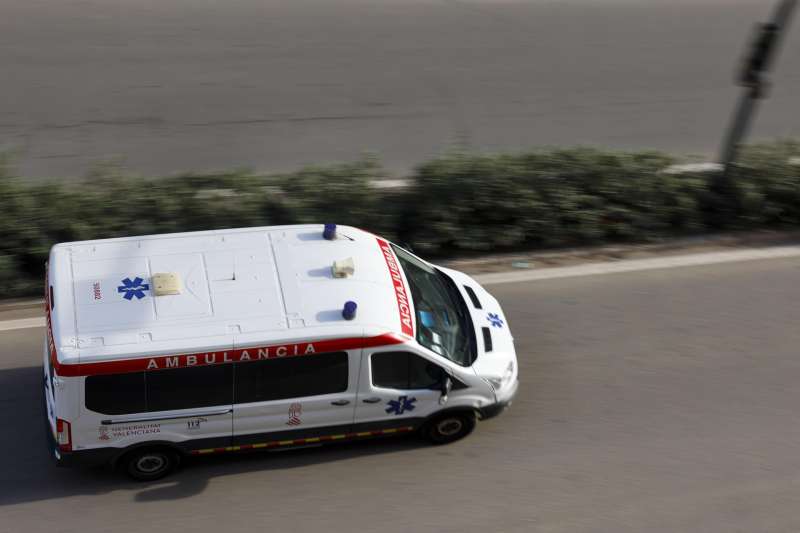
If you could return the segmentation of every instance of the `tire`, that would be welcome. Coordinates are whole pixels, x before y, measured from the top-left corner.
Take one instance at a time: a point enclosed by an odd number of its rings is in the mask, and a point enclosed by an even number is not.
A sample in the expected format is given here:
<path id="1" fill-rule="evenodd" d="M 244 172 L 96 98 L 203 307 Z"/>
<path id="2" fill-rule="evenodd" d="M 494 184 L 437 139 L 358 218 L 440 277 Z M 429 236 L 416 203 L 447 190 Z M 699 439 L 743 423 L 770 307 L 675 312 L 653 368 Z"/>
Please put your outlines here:
<path id="1" fill-rule="evenodd" d="M 432 443 L 438 445 L 447 444 L 458 440 L 466 436 L 472 432 L 476 425 L 476 419 L 474 413 L 466 412 L 455 412 L 453 413 L 440 415 L 431 420 L 423 427 L 423 436 Z"/>
<path id="2" fill-rule="evenodd" d="M 137 481 L 153 481 L 163 478 L 175 469 L 179 461 L 176 453 L 167 449 L 161 448 L 145 448 L 133 451 L 126 455 L 123 460 L 123 465 L 129 477 Z"/>

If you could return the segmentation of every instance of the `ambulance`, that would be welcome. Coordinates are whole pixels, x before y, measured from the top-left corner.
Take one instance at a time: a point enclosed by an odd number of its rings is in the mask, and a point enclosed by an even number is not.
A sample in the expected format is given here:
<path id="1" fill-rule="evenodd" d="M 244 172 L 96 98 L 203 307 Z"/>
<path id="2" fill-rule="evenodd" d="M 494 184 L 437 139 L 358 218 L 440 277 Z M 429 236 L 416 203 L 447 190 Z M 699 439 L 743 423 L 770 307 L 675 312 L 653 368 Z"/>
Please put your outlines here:
<path id="1" fill-rule="evenodd" d="M 508 322 L 497 300 L 466 274 L 428 263 L 403 248 L 360 229 L 330 224 L 263 227 L 121 238 L 56 244 L 50 252 L 46 280 L 46 339 L 44 345 L 44 404 L 50 452 L 58 465 L 113 465 L 137 480 L 155 480 L 168 474 L 187 456 L 256 450 L 277 450 L 394 435 L 416 433 L 435 444 L 449 443 L 470 434 L 478 420 L 494 417 L 510 405 L 518 387 L 518 366 Z"/>

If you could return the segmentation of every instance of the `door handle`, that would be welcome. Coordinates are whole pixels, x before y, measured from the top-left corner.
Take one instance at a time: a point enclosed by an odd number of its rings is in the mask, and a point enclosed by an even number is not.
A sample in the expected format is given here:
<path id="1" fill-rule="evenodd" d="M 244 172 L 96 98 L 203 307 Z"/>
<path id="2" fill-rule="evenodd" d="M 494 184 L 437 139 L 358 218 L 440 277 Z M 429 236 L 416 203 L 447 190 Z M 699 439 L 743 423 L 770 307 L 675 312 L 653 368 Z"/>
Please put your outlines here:
<path id="1" fill-rule="evenodd" d="M 339 400 L 331 402 L 332 405 L 337 406 L 344 406 L 349 404 L 351 402 L 348 400 Z"/>
<path id="2" fill-rule="evenodd" d="M 361 400 L 365 403 L 367 403 L 372 404 L 381 402 L 381 398 L 375 397 L 370 397 L 372 398 L 368 398 Z"/>

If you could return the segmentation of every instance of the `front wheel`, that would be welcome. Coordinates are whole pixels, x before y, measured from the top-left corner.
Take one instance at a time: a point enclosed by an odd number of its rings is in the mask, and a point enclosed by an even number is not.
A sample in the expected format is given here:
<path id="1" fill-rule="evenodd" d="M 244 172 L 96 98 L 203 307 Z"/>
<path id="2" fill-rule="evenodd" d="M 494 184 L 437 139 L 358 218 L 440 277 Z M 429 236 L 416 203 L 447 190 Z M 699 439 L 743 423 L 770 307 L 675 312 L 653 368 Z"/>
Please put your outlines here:
<path id="1" fill-rule="evenodd" d="M 423 429 L 423 434 L 428 440 L 434 444 L 445 444 L 453 442 L 466 436 L 474 430 L 476 423 L 475 414 L 466 412 L 458 412 L 460 413 L 445 414 L 437 417 L 428 422 Z"/>
<path id="2" fill-rule="evenodd" d="M 133 451 L 126 456 L 124 460 L 124 466 L 128 475 L 135 480 L 140 481 L 153 481 L 162 478 L 171 472 L 178 465 L 178 456 L 174 452 L 164 449 L 144 449 Z"/>

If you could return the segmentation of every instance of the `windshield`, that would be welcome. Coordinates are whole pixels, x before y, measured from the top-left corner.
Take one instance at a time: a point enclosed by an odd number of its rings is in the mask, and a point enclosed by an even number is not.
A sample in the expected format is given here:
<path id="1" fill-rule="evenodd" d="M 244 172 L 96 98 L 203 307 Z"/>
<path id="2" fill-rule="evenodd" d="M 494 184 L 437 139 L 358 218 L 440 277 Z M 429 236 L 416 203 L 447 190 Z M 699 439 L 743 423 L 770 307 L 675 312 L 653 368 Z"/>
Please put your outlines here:
<path id="1" fill-rule="evenodd" d="M 416 314 L 417 332 L 416 338 L 419 343 L 434 352 L 462 366 L 469 366 L 474 362 L 476 355 L 475 334 L 466 305 L 455 284 L 447 275 L 423 262 L 399 247 L 392 245 L 408 281 Z"/>

